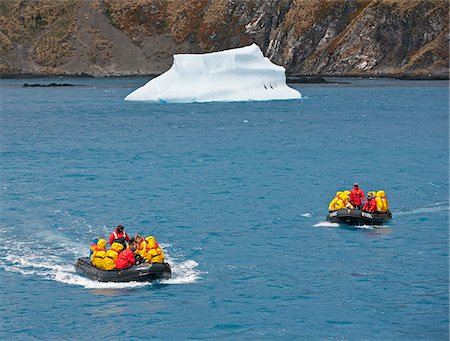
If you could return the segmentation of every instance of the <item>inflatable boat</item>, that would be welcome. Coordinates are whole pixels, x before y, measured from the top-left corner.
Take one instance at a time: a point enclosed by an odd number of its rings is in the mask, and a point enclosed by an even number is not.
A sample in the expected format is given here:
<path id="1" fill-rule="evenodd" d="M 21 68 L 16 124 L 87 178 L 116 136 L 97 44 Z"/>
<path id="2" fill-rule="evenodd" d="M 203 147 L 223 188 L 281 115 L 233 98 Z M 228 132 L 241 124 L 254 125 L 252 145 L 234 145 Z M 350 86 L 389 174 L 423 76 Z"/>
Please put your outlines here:
<path id="1" fill-rule="evenodd" d="M 360 210 L 354 209 L 348 209 L 346 208 L 331 212 L 327 216 L 326 220 L 330 222 L 335 223 L 351 225 L 382 225 L 388 221 L 392 218 L 392 212 L 388 211 L 384 213 L 375 213 L 365 212 Z"/>
<path id="2" fill-rule="evenodd" d="M 171 278 L 171 269 L 169 264 L 165 263 L 145 263 L 131 266 L 131 267 L 123 269 L 105 270 L 100 269 L 93 266 L 88 257 L 83 257 L 78 259 L 75 265 L 75 270 L 93 280 L 104 282 L 124 282 L 137 281 L 139 282 L 150 281 L 158 279 L 166 279 Z"/>

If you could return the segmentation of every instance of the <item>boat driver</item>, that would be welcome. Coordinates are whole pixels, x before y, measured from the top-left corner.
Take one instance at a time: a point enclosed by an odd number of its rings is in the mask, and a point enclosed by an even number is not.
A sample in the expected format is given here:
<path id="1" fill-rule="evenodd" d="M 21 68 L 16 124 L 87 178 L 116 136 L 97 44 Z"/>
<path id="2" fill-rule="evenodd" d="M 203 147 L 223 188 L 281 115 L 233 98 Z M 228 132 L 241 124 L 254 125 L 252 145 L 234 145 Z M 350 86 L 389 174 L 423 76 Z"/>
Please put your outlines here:
<path id="1" fill-rule="evenodd" d="M 111 246 L 114 242 L 119 243 L 123 245 L 125 250 L 127 246 L 126 242 L 129 242 L 130 240 L 129 236 L 127 234 L 124 230 L 124 226 L 120 224 L 119 224 L 111 234 L 109 238 L 109 242 Z"/>
<path id="2" fill-rule="evenodd" d="M 361 210 L 363 202 L 365 198 L 364 196 L 364 192 L 360 189 L 358 183 L 357 184 L 355 181 L 354 186 L 350 193 L 350 202 L 354 207 L 356 209 Z"/>

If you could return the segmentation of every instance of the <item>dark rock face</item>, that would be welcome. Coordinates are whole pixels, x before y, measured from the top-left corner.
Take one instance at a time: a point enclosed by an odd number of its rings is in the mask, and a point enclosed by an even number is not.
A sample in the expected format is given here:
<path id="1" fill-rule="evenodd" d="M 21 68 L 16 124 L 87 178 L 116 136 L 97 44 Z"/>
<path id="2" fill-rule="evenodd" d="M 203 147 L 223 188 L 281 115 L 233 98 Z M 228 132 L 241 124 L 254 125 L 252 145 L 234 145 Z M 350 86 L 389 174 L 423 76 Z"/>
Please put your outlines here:
<path id="1" fill-rule="evenodd" d="M 314 24 L 299 30 L 295 24 L 288 27 L 283 26 L 292 11 L 297 11 L 295 17 L 301 19 L 306 10 L 300 5 L 288 4 L 288 10 L 279 4 L 280 11 L 266 20 L 265 29 L 271 28 L 270 33 L 263 36 L 270 38 L 265 51 L 271 60 L 286 67 L 289 73 L 344 75 L 430 75 L 444 78 L 448 78 L 448 10 L 445 2 L 433 1 L 349 1 L 333 2 L 328 7 L 326 2 L 319 3 L 309 14 L 314 17 Z M 275 19 L 278 24 L 273 26 L 270 19 Z"/>
<path id="2" fill-rule="evenodd" d="M 166 71 L 172 63 L 172 55 L 178 53 L 199 53 L 217 51 L 257 43 L 269 59 L 286 68 L 288 74 L 327 75 L 387 76 L 448 78 L 449 57 L 448 52 L 449 27 L 448 23 L 449 11 L 447 0 L 213 0 L 93 0 L 89 2 L 80 0 L 9 0 L 0 3 L 0 76 L 11 74 L 39 74 L 44 75 L 63 74 L 111 75 L 156 74 Z"/>

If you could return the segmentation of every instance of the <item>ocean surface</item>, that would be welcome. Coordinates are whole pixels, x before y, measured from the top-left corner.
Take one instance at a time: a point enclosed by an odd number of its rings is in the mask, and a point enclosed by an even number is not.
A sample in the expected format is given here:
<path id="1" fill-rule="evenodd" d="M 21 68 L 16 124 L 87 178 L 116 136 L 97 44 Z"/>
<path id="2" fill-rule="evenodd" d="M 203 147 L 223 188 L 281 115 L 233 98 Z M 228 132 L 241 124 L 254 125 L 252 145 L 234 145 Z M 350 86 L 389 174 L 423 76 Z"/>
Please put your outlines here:
<path id="1" fill-rule="evenodd" d="M 167 104 L 123 102 L 125 96 L 148 80 L 144 78 L 1 79 L 0 145 L 1 149 L 0 254 L 0 340 L 50 340 L 135 339 L 182 340 L 196 339 L 231 340 L 449 340 L 449 87 L 446 81 L 404 81 L 389 79 L 336 79 L 344 84 L 294 84 L 305 99 L 288 101 L 192 104 Z M 78 257 L 87 255 L 92 237 L 107 237 L 117 224 L 123 224 L 130 234 L 154 235 L 162 246 L 173 269 L 173 278 L 156 283 L 98 283 L 78 275 L 72 267 Z M 364 191 L 385 190 L 394 217 L 386 226 L 350 228 L 324 222 L 328 205 L 337 190 L 350 189 L 356 180 Z M 72 83 L 73 87 L 21 87 L 25 83 Z"/>

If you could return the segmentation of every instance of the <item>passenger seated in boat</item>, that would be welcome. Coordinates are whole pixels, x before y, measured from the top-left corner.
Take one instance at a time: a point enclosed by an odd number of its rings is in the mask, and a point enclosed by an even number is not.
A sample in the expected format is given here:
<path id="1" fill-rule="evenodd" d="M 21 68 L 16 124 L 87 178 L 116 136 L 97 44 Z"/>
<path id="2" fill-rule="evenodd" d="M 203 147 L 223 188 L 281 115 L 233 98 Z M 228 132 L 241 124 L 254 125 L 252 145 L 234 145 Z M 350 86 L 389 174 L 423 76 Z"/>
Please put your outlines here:
<path id="1" fill-rule="evenodd" d="M 387 212 L 389 210 L 389 206 L 388 201 L 383 190 L 381 190 L 377 192 L 376 197 L 377 211 L 381 213 Z"/>
<path id="2" fill-rule="evenodd" d="M 358 183 L 354 183 L 354 186 L 350 194 L 350 202 L 355 208 L 360 210 L 362 206 L 362 204 L 365 198 L 364 196 L 364 192 L 360 189 Z"/>
<path id="3" fill-rule="evenodd" d="M 130 239 L 126 232 L 124 230 L 124 226 L 120 224 L 119 224 L 111 234 L 109 238 L 109 242 L 111 246 L 114 242 L 116 242 L 122 244 L 125 249 L 127 245 L 126 242 L 129 242 Z"/>
<path id="4" fill-rule="evenodd" d="M 348 208 L 353 209 L 353 207 L 348 200 L 348 196 L 345 191 L 343 192 L 337 191 L 335 197 L 330 203 L 329 206 L 329 210 L 330 212 L 345 208 Z"/>
<path id="5" fill-rule="evenodd" d="M 144 257 L 146 250 L 146 243 L 144 239 L 140 234 L 136 234 L 134 237 L 135 241 L 135 245 L 136 249 L 135 254 L 136 264 L 140 264 L 140 263 L 145 261 Z"/>
<path id="6" fill-rule="evenodd" d="M 104 259 L 106 256 L 106 247 L 105 249 L 106 243 L 107 243 L 105 239 L 99 239 L 97 245 L 96 244 L 96 249 L 93 253 L 91 257 L 91 263 L 96 267 L 102 269 L 104 268 Z"/>
<path id="7" fill-rule="evenodd" d="M 89 256 L 90 258 L 95 250 L 96 250 L 98 241 L 99 241 L 100 237 L 97 236 L 93 238 L 92 243 L 90 249 L 90 256 Z"/>
<path id="8" fill-rule="evenodd" d="M 362 211 L 374 213 L 377 212 L 377 206 L 375 197 L 373 196 L 373 192 L 368 192 L 367 197 L 367 199 L 362 209 Z"/>
<path id="9" fill-rule="evenodd" d="M 153 236 L 150 236 L 145 239 L 147 245 L 146 246 L 146 252 L 144 253 L 144 257 L 147 262 L 151 263 L 155 262 L 159 263 L 163 263 L 165 258 L 163 251 L 161 249 Z"/>
<path id="10" fill-rule="evenodd" d="M 339 196 L 343 193 L 339 191 L 337 192 L 336 192 L 335 196 L 332 200 L 329 205 L 329 210 L 330 212 L 338 210 L 345 207 L 344 204 L 343 200 Z"/>
<path id="11" fill-rule="evenodd" d="M 136 247 L 134 245 L 134 239 L 131 239 L 129 245 L 124 251 L 120 252 L 117 258 L 116 263 L 116 268 L 118 269 L 122 269 L 127 268 L 135 264 L 135 260 L 134 253 L 136 251 Z"/>
<path id="12" fill-rule="evenodd" d="M 340 196 L 344 203 L 344 206 L 345 208 L 354 209 L 353 205 L 350 203 L 349 199 L 349 195 L 350 191 L 344 191 Z"/>
<path id="13" fill-rule="evenodd" d="M 119 243 L 113 242 L 111 249 L 107 250 L 106 253 L 103 264 L 105 270 L 111 270 L 115 268 L 116 266 L 116 262 L 118 255 L 123 249 L 123 245 Z"/>

